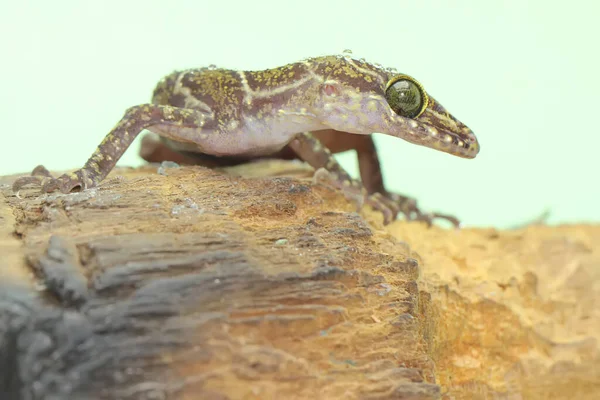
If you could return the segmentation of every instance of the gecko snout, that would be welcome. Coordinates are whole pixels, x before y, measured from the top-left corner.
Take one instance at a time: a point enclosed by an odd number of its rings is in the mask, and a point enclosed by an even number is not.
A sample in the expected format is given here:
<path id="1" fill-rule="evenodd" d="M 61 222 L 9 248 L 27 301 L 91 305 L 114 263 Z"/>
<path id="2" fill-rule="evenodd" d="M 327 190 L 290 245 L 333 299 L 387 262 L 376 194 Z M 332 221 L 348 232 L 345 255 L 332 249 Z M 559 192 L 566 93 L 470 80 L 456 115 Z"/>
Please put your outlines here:
<path id="1" fill-rule="evenodd" d="M 453 155 L 464 158 L 475 158 L 480 150 L 480 145 L 473 131 L 468 127 L 452 115 L 440 104 L 429 96 L 428 105 L 422 114 L 415 119 L 409 122 L 409 127 L 419 131 L 422 144 Z"/>

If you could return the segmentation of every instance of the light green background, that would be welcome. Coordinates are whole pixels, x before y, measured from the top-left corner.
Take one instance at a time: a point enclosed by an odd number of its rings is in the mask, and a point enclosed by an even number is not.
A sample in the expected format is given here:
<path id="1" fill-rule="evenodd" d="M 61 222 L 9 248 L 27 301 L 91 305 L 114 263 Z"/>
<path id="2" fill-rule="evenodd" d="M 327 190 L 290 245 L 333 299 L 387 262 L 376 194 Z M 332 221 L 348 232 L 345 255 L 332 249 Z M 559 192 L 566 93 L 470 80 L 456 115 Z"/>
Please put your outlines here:
<path id="1" fill-rule="evenodd" d="M 211 64 L 232 68 L 257 69 L 275 66 L 309 56 L 337 53 L 349 48 L 359 57 L 394 67 L 419 79 L 430 93 L 477 133 L 483 150 L 475 160 L 461 159 L 377 134 L 383 160 L 385 179 L 391 189 L 416 196 L 423 207 L 457 214 L 468 225 L 510 226 L 528 220 L 549 208 L 552 222 L 600 221 L 599 157 L 600 133 L 598 111 L 600 82 L 598 2 L 578 0 L 564 2 L 543 0 L 465 1 L 365 1 L 258 1 L 156 1 L 145 0 L 59 1 L 0 2 L 0 81 L 0 121 L 2 140 L 0 147 L 0 175 L 28 171 L 40 162 L 55 170 L 80 167 L 127 107 L 148 101 L 156 81 L 171 70 Z M 121 160 L 121 165 L 139 165 L 136 142 Z M 341 155 L 344 165 L 356 174 L 354 155 Z"/>

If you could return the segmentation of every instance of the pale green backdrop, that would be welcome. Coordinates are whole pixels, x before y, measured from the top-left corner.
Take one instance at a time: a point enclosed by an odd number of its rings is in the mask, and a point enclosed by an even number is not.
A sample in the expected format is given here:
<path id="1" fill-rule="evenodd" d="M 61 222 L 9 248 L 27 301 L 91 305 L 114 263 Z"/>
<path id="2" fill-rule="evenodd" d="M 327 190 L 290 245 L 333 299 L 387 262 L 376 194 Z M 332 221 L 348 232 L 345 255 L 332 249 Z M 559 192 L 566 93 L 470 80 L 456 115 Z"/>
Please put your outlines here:
<path id="1" fill-rule="evenodd" d="M 127 107 L 148 101 L 157 79 L 176 69 L 213 64 L 226 67 L 252 69 L 275 66 L 306 57 L 352 50 L 356 56 L 396 68 L 419 79 L 433 96 L 475 131 L 482 145 L 481 154 L 474 160 L 464 160 L 395 139 L 377 136 L 383 158 L 385 178 L 391 189 L 418 197 L 422 207 L 455 213 L 469 225 L 512 226 L 550 209 L 552 222 L 600 221 L 599 157 L 600 137 L 598 110 L 600 88 L 598 50 L 600 9 L 596 1 L 573 0 L 566 2 L 542 0 L 466 1 L 397 0 L 389 1 L 259 1 L 159 1 L 144 0 L 62 1 L 0 2 L 0 121 L 2 140 L 0 147 L 0 175 L 28 171 L 40 162 L 55 170 L 80 167 Z M 136 143 L 121 160 L 121 165 L 139 165 Z M 354 156 L 342 155 L 343 164 L 356 173 Z"/>

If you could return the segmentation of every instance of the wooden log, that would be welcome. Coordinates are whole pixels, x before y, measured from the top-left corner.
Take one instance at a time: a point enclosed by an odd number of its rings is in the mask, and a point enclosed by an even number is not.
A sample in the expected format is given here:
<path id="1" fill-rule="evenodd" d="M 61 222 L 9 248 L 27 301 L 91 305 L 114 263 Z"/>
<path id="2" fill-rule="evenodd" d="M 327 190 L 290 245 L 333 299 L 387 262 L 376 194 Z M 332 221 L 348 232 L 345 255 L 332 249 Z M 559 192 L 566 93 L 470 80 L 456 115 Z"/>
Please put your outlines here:
<path id="1" fill-rule="evenodd" d="M 387 398 L 438 399 L 440 387 L 434 384 L 433 366 L 423 338 L 417 284 L 418 268 L 407 249 L 383 231 L 375 232 L 335 190 L 310 185 L 310 179 L 276 178 L 242 178 L 203 168 L 167 168 L 157 175 L 155 166 L 141 169 L 117 171 L 125 178 L 82 193 L 40 195 L 33 190 L 20 192 L 20 199 L 4 187 L 4 215 L 15 214 L 14 221 L 6 220 L 3 237 L 13 254 L 4 265 L 1 293 L 3 392 L 10 398 L 93 398 L 105 399 L 174 398 L 256 399 L 355 398 L 376 399 Z M 257 166 L 245 166 L 237 169 L 251 175 Z M 268 170 L 273 164 L 265 163 L 258 170 Z M 28 265 L 14 260 L 25 258 Z"/>
<path id="2" fill-rule="evenodd" d="M 0 399 L 357 399 L 598 398 L 600 370 L 598 353 L 600 281 L 600 226 L 531 227 L 515 231 L 484 229 L 448 230 L 399 221 L 384 229 L 379 214 L 365 209 L 359 213 L 335 190 L 310 183 L 311 169 L 294 162 L 264 161 L 221 170 L 192 167 L 149 166 L 138 169 L 119 169 L 99 188 L 80 193 L 41 195 L 32 189 L 13 195 L 8 185 L 15 177 L 2 177 L 0 247 Z"/>

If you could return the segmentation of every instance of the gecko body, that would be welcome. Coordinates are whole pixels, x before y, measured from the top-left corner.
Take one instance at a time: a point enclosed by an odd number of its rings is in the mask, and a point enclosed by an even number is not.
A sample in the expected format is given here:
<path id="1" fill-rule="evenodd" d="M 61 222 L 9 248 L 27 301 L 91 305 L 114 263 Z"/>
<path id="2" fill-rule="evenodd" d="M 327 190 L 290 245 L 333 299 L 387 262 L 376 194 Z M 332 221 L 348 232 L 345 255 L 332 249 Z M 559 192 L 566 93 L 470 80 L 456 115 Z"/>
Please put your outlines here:
<path id="1" fill-rule="evenodd" d="M 386 224 L 402 212 L 409 219 L 431 221 L 438 217 L 458 223 L 455 218 L 440 214 L 426 214 L 420 211 L 413 199 L 385 191 L 376 150 L 371 135 L 378 132 L 465 158 L 475 158 L 480 148 L 474 133 L 449 113 L 425 91 L 421 84 L 409 76 L 346 56 L 324 56 L 305 60 L 276 68 L 257 71 L 242 71 L 214 68 L 191 69 L 172 73 L 163 78 L 155 88 L 151 103 L 130 107 L 82 168 L 54 179 L 43 166 L 38 166 L 29 177 L 20 178 L 12 185 L 15 192 L 27 184 L 39 184 L 43 193 L 58 190 L 67 193 L 73 190 L 94 187 L 112 170 L 118 160 L 141 131 L 145 129 L 160 135 L 162 141 L 144 150 L 146 160 L 157 161 L 167 158 L 180 162 L 201 163 L 207 160 L 245 160 L 263 156 L 296 157 L 307 162 L 321 173 L 325 171 L 335 185 L 360 204 L 366 203 L 383 212 Z M 362 182 L 352 179 L 335 160 L 331 153 L 350 149 L 357 151 Z"/>

